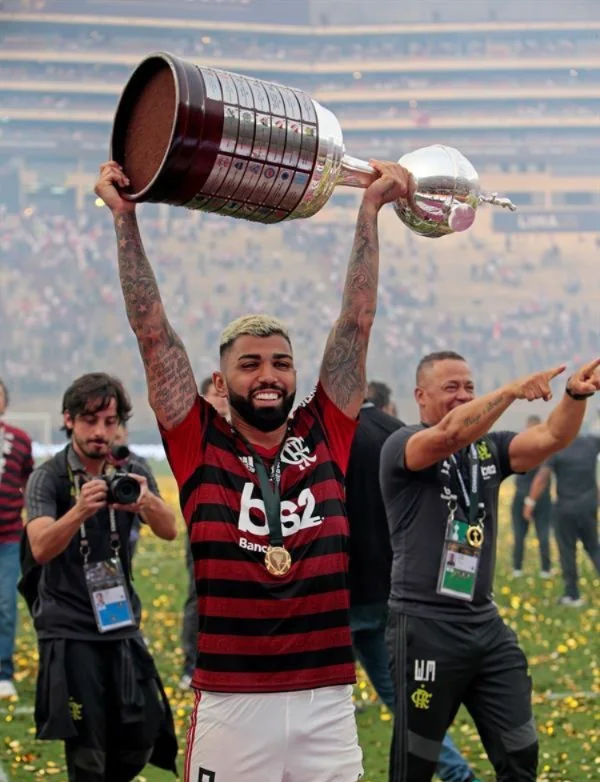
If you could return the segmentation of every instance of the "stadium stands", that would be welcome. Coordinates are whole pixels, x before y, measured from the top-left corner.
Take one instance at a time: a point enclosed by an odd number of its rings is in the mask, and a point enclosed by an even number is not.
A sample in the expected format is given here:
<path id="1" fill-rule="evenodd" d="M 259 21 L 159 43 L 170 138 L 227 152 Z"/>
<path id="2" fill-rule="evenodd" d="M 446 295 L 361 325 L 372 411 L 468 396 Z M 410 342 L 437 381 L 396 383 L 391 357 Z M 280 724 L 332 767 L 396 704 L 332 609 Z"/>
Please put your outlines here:
<path id="1" fill-rule="evenodd" d="M 404 10 L 406 17 L 372 18 L 368 28 L 337 27 L 341 5 L 334 0 L 285 2 L 291 16 L 282 20 L 276 0 L 223 0 L 219 3 L 185 2 L 169 6 L 178 18 L 163 18 L 164 3 L 129 0 L 112 3 L 60 0 L 0 3 L 0 320 L 9 325 L 0 344 L 0 365 L 23 409 L 54 409 L 67 377 L 99 367 L 117 371 L 132 390 L 138 411 L 133 428 L 153 433 L 137 349 L 125 319 L 117 283 L 114 237 L 107 212 L 94 206 L 91 190 L 97 165 L 106 157 L 110 124 L 119 92 L 134 65 L 150 50 L 167 49 L 182 56 L 305 89 L 339 115 L 350 154 L 394 158 L 425 143 L 441 142 L 457 146 L 471 158 L 489 185 L 509 192 L 521 205 L 517 216 L 481 217 L 468 235 L 431 242 L 408 235 L 389 210 L 383 220 L 380 304 L 371 354 L 371 371 L 391 383 L 401 401 L 410 398 L 413 366 L 422 352 L 450 346 L 470 356 L 488 388 L 517 373 L 595 352 L 599 335 L 596 228 L 600 87 L 600 5 L 572 1 L 568 17 L 554 4 L 545 4 L 543 18 L 520 19 L 517 3 L 477 2 L 478 18 L 468 19 L 471 0 L 455 0 L 453 19 L 443 18 L 447 4 L 435 2 L 377 4 Z M 356 207 L 355 193 L 336 195 L 325 211 L 310 221 L 265 227 L 177 210 L 142 208 L 143 233 L 175 325 L 184 338 L 199 377 L 214 369 L 218 332 L 228 319 L 248 310 L 269 310 L 291 324 L 303 382 L 313 381 L 328 328 L 336 315 Z M 349 25 L 363 4 L 347 3 Z"/>

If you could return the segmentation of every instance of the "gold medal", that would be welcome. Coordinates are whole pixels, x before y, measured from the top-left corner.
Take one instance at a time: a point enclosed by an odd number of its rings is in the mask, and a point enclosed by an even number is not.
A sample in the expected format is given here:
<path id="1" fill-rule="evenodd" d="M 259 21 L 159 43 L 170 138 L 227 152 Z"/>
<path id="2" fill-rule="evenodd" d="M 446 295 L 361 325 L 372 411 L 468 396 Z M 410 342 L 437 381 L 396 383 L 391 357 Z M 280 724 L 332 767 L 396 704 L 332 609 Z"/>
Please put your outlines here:
<path id="1" fill-rule="evenodd" d="M 265 556 L 265 565 L 268 572 L 277 577 L 283 577 L 288 573 L 292 565 L 292 559 L 290 554 L 285 548 L 278 546 L 274 547 L 268 546 Z"/>
<path id="2" fill-rule="evenodd" d="M 484 539 L 484 532 L 482 526 L 469 526 L 466 537 L 469 544 L 474 548 L 479 548 L 482 546 Z"/>

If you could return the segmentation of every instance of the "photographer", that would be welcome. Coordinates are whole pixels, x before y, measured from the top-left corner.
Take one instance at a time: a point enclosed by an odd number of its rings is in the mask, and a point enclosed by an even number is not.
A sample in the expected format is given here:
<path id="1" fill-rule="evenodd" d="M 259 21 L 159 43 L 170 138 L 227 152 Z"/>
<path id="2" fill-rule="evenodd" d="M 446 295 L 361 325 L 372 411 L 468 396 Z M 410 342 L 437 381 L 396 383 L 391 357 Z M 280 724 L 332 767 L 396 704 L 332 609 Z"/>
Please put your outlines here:
<path id="1" fill-rule="evenodd" d="M 130 460 L 130 472 L 119 471 L 108 459 L 118 424 L 127 420 L 132 407 L 120 381 L 102 372 L 81 376 L 67 390 L 63 399 L 64 428 L 70 441 L 66 448 L 33 472 L 26 489 L 28 550 L 23 551 L 23 579 L 20 587 L 30 607 L 39 644 L 39 661 L 35 715 L 38 739 L 64 739 L 69 782 L 126 782 L 137 777 L 148 761 L 175 772 L 176 743 L 171 713 L 157 672 L 139 631 L 141 604 L 132 584 L 128 543 L 133 520 L 138 514 L 157 536 L 169 541 L 176 537 L 175 515 L 151 489 L 154 481 L 140 463 Z"/>

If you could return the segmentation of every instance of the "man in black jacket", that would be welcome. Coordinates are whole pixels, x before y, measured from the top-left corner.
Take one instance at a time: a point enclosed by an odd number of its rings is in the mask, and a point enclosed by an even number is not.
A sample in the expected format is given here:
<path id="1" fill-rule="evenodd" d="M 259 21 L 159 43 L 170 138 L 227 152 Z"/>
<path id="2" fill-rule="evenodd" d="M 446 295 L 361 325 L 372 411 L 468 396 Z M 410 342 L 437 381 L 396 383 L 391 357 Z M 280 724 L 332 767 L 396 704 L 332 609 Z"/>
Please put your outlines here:
<path id="1" fill-rule="evenodd" d="M 346 476 L 346 497 L 350 531 L 350 623 L 355 654 L 364 668 L 380 698 L 393 713 L 395 707 L 394 684 L 390 673 L 385 635 L 387 619 L 392 559 L 389 530 L 379 484 L 380 452 L 387 438 L 405 424 L 383 410 L 394 409 L 389 388 L 383 383 L 371 382 L 368 389 L 368 397 L 361 408 L 358 427 L 353 443 Z M 443 782 L 468 782 L 474 779 L 473 773 L 447 734 L 440 752 L 437 772 Z"/>

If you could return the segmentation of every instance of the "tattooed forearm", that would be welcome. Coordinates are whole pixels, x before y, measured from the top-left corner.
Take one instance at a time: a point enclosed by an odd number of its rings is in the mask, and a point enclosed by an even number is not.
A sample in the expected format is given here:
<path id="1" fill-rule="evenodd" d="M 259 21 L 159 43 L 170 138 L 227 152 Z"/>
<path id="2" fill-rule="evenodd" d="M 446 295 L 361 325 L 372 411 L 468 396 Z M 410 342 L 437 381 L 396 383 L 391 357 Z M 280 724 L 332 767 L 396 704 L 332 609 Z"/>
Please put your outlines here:
<path id="1" fill-rule="evenodd" d="M 156 325 L 161 318 L 162 304 L 157 282 L 144 250 L 135 214 L 117 215 L 115 222 L 118 248 L 119 274 L 129 322 L 137 336 Z"/>
<path id="2" fill-rule="evenodd" d="M 161 299 L 157 281 L 144 251 L 135 215 L 118 215 L 115 220 L 118 247 L 119 273 L 129 322 L 138 340 L 147 378 L 149 401 L 161 424 L 167 428 L 172 428 L 185 418 L 196 397 L 197 391 L 192 368 L 182 342 L 169 323 Z"/>
<path id="3" fill-rule="evenodd" d="M 487 403 L 481 412 L 467 417 L 463 421 L 464 426 L 470 426 L 479 423 L 482 417 L 487 415 L 505 402 L 505 398 L 502 394 Z"/>
<path id="4" fill-rule="evenodd" d="M 374 316 L 376 308 L 379 262 L 379 245 L 376 209 L 364 203 L 360 207 L 356 228 L 354 242 L 346 276 L 342 305 L 342 315 L 363 312 Z"/>
<path id="5" fill-rule="evenodd" d="M 449 455 L 474 442 L 486 434 L 503 413 L 514 401 L 515 396 L 504 387 L 482 397 L 476 398 L 451 410 L 434 428 L 439 430 L 443 435 L 448 450 L 445 455 Z"/>
<path id="6" fill-rule="evenodd" d="M 321 371 L 321 382 L 335 404 L 350 415 L 357 415 L 364 396 L 366 384 L 366 361 L 368 341 L 376 309 L 379 257 L 377 221 L 377 209 L 363 202 L 358 217 L 354 242 L 345 283 L 341 313 L 328 338 Z"/>
<path id="7" fill-rule="evenodd" d="M 196 382 L 188 357 L 181 339 L 176 335 L 171 326 L 167 323 L 164 328 L 151 335 L 138 340 L 146 374 L 150 404 L 163 426 L 170 429 L 182 421 L 193 404 L 197 394 Z"/>
<path id="8" fill-rule="evenodd" d="M 355 321 L 345 320 L 342 316 L 334 326 L 327 343 L 321 371 L 321 381 L 333 400 L 340 409 L 345 410 L 354 402 L 359 406 L 363 400 L 366 386 L 366 360 L 367 342 L 364 336 L 360 334 Z"/>

